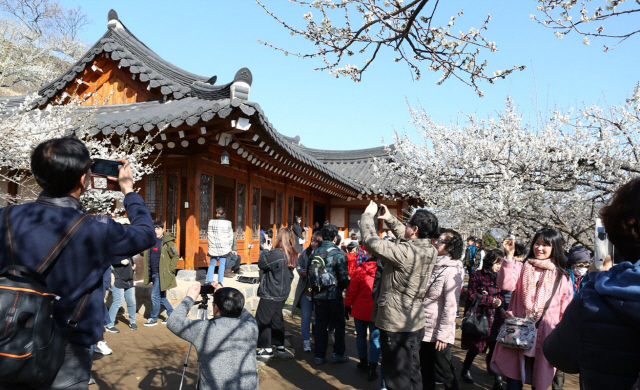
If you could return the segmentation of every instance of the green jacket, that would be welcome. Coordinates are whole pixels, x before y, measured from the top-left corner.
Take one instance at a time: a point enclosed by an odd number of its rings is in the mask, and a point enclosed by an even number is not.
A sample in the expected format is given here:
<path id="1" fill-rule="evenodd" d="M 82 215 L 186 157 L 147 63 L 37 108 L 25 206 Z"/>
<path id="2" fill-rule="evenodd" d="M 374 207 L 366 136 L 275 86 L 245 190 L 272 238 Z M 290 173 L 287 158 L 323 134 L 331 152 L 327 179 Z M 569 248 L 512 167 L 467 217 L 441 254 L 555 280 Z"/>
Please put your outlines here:
<path id="1" fill-rule="evenodd" d="M 313 294 L 313 299 L 321 299 L 325 300 L 330 299 L 336 299 L 338 295 L 342 296 L 342 292 L 348 288 L 349 282 L 348 267 L 342 250 L 333 243 L 329 241 L 323 241 L 312 253 L 310 257 L 312 257 L 317 254 L 321 255 L 330 248 L 336 248 L 335 250 L 331 250 L 327 255 L 325 266 L 326 271 L 333 275 L 338 283 L 337 288 L 331 291 L 326 290 L 318 293 Z"/>
<path id="2" fill-rule="evenodd" d="M 178 286 L 175 277 L 177 263 L 179 259 L 179 253 L 174 243 L 175 237 L 170 233 L 164 231 L 162 240 L 160 261 L 159 262 L 159 270 L 160 290 L 165 291 Z M 149 248 L 143 252 L 144 262 L 144 283 L 145 285 L 152 282 L 149 272 Z"/>

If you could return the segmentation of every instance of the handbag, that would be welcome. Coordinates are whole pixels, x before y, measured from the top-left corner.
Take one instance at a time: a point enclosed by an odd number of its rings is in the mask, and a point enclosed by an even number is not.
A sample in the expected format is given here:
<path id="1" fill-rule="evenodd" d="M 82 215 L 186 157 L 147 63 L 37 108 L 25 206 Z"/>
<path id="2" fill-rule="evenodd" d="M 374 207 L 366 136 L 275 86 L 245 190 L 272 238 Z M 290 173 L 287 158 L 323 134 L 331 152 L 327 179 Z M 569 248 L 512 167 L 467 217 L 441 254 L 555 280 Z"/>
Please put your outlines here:
<path id="1" fill-rule="evenodd" d="M 531 319 L 516 317 L 511 317 L 506 319 L 500 328 L 496 341 L 506 348 L 521 349 L 527 350 L 532 348 L 535 344 L 537 330 L 557 290 L 562 275 L 558 271 L 551 296 L 546 303 L 540 318 L 536 323 Z"/>
<path id="2" fill-rule="evenodd" d="M 486 309 L 482 309 L 480 313 L 476 313 L 479 301 L 479 300 L 475 298 L 473 307 L 465 313 L 462 321 L 461 328 L 462 332 L 465 333 L 476 336 L 484 337 L 488 336 L 490 331 L 489 326 L 489 321 L 488 317 L 486 313 Z"/>
<path id="3" fill-rule="evenodd" d="M 253 284 L 258 284 L 258 277 L 241 276 L 237 276 L 237 281 L 242 283 Z"/>

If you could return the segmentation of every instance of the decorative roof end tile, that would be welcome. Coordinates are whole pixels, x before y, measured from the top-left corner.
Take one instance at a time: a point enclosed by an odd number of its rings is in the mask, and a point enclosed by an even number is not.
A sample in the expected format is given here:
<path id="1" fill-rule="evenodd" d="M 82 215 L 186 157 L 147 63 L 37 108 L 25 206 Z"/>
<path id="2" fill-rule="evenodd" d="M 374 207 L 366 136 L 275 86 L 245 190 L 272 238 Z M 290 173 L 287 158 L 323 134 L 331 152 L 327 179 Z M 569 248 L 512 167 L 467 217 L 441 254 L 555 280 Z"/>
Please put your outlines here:
<path id="1" fill-rule="evenodd" d="M 108 28 L 113 29 L 119 30 L 123 30 L 124 28 L 120 21 L 119 21 L 117 13 L 115 10 L 111 9 L 108 14 Z"/>

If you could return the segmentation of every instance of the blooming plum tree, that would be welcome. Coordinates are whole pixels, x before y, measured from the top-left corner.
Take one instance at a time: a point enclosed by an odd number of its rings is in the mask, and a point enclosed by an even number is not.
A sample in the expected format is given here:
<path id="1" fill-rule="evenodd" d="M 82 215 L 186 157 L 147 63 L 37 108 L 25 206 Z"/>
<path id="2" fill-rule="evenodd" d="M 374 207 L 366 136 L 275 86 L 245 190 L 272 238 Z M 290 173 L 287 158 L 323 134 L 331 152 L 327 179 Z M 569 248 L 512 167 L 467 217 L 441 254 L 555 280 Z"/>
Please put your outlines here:
<path id="1" fill-rule="evenodd" d="M 295 52 L 264 41 L 260 42 L 287 55 L 291 54 L 303 58 L 320 58 L 324 64 L 313 70 L 326 70 L 336 77 L 345 76 L 359 82 L 364 72 L 385 50 L 393 52 L 393 61 L 406 63 L 417 80 L 425 68 L 441 74 L 438 85 L 451 78 L 458 79 L 473 88 L 479 96 L 483 95 L 478 83 L 484 81 L 491 83 L 510 74 L 516 70 L 523 70 L 524 66 L 515 64 L 511 68 L 489 71 L 485 54 L 497 51 L 497 44 L 485 36 L 492 14 L 487 15 L 478 26 L 463 30 L 455 27 L 464 14 L 463 9 L 446 19 L 436 14 L 441 2 L 432 0 L 289 0 L 309 11 L 302 15 L 307 27 L 298 28 L 293 21 L 280 18 L 266 6 L 264 0 L 255 0 L 264 10 L 293 36 L 300 36 L 314 44 L 317 49 L 312 52 Z M 583 0 L 578 7 L 576 0 L 537 0 L 540 17 L 531 13 L 531 18 L 545 26 L 554 29 L 557 37 L 562 37 L 572 31 L 585 36 L 583 42 L 587 44 L 595 37 L 626 39 L 640 31 L 605 32 L 603 23 L 610 17 L 634 17 L 640 9 L 630 5 L 624 6 L 625 0 Z"/>
<path id="2" fill-rule="evenodd" d="M 45 110 L 32 109 L 34 102 L 40 98 L 32 93 L 20 104 L 14 107 L 9 107 L 7 102 L 0 105 L 0 178 L 5 181 L 19 185 L 19 192 L 16 196 L 0 191 L 0 200 L 12 202 L 22 202 L 34 200 L 42 189 L 30 178 L 30 155 L 35 146 L 46 140 L 72 134 L 85 143 L 92 157 L 114 160 L 118 158 L 125 158 L 130 162 L 134 176 L 134 181 L 139 181 L 146 174 L 153 173 L 155 166 L 147 161 L 153 149 L 151 142 L 153 137 L 149 136 L 141 142 L 135 142 L 132 136 L 123 135 L 100 138 L 93 135 L 91 129 L 96 107 L 88 107 L 80 106 L 77 100 L 65 105 L 50 105 Z M 123 199 L 122 193 L 113 191 L 104 191 L 91 189 L 84 194 L 81 200 L 86 208 L 109 214 L 124 211 L 114 208 L 114 201 Z"/>
<path id="3" fill-rule="evenodd" d="M 618 187 L 640 172 L 640 86 L 636 86 L 632 95 L 624 105 L 604 108 L 597 106 L 585 107 L 578 111 L 553 111 L 548 121 L 535 125 L 524 123 L 512 101 L 507 99 L 504 110 L 495 117 L 482 120 L 473 115 L 468 116 L 465 125 L 453 124 L 446 126 L 435 123 L 422 108 L 410 108 L 413 123 L 422 142 L 413 142 L 407 134 L 394 134 L 394 148 L 389 148 L 391 158 L 379 159 L 374 163 L 377 175 L 393 174 L 399 177 L 398 192 L 422 199 L 427 207 L 434 209 L 443 220 L 467 230 L 495 227 L 502 228 L 521 237 L 529 237 L 542 226 L 549 226 L 562 232 L 571 241 L 593 248 L 594 220 L 598 210 Z"/>
<path id="4" fill-rule="evenodd" d="M 616 40 L 616 45 L 634 35 L 640 33 L 640 29 L 625 30 L 627 25 L 624 19 L 633 21 L 640 13 L 639 1 L 615 0 L 584 0 L 579 3 L 574 0 L 569 1 L 555 0 L 538 0 L 537 10 L 541 14 L 541 18 L 531 13 L 530 18 L 547 27 L 553 29 L 556 36 L 561 39 L 566 35 L 573 32 L 583 36 L 583 43 L 589 45 L 593 39 L 600 37 Z M 614 16 L 617 23 L 610 23 L 606 29 L 604 23 Z M 604 51 L 608 51 L 613 48 L 604 44 Z M 637 26 L 637 19 L 635 25 Z"/>

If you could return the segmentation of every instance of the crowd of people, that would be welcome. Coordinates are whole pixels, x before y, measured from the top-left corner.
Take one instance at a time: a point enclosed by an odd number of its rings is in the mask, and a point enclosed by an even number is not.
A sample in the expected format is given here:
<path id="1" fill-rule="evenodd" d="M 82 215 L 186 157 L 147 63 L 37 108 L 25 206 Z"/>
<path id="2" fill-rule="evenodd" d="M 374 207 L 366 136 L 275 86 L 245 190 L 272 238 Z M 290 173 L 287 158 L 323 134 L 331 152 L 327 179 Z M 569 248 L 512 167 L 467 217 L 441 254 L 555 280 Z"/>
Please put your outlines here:
<path id="1" fill-rule="evenodd" d="M 326 363 L 326 329 L 334 324 L 337 333 L 332 362 L 345 362 L 343 339 L 344 320 L 353 317 L 359 363 L 355 367 L 366 372 L 369 381 L 378 378 L 376 367 L 382 362 L 380 386 L 384 389 L 434 389 L 439 382 L 447 389 L 459 389 L 458 379 L 470 384 L 475 383 L 470 370 L 477 355 L 485 354 L 485 369 L 494 379 L 493 390 L 520 390 L 526 382 L 534 389 L 563 389 L 564 372 L 580 374 L 580 389 L 625 388 L 636 386 L 640 369 L 638 322 L 639 289 L 635 284 L 640 265 L 621 261 L 640 257 L 640 211 L 632 199 L 640 199 L 640 178 L 619 189 L 609 206 L 603 208 L 601 214 L 611 241 L 620 250 L 614 267 L 609 257 L 598 270 L 588 249 L 578 245 L 566 249 L 566 239 L 555 229 L 542 228 L 528 240 L 509 237 L 495 247 L 485 247 L 481 240 L 469 236 L 465 249 L 463 238 L 456 230 L 439 228 L 437 218 L 426 210 L 418 210 L 404 226 L 387 212 L 379 215 L 389 228 L 381 239 L 375 229 L 377 205 L 371 203 L 360 220 L 362 239 L 350 237 L 350 242 L 339 252 L 331 235 L 321 238 L 317 232 L 299 257 L 296 269 L 300 276 L 294 307 L 300 306 L 304 351 L 312 352 L 310 336 L 316 337 L 315 363 Z M 326 269 L 340 281 L 331 297 L 331 310 L 325 310 L 310 290 L 308 275 L 309 259 L 319 253 L 318 246 L 337 249 Z M 454 345 L 460 298 L 464 299 L 463 322 L 471 318 L 482 318 L 485 329 L 481 331 L 463 326 L 460 347 L 467 352 L 459 371 L 452 361 L 451 349 Z M 505 335 L 518 320 L 532 329 L 531 345 L 514 347 Z M 606 364 L 586 357 L 585 352 L 603 353 L 610 358 Z M 620 339 L 607 343 L 609 331 L 621 334 Z M 627 229 L 614 228 L 617 221 L 627 222 Z M 338 315 L 344 307 L 344 317 Z"/>
<path id="2" fill-rule="evenodd" d="M 478 354 L 485 354 L 486 371 L 494 377 L 493 390 L 516 390 L 529 383 L 533 389 L 562 389 L 564 372 L 580 374 L 580 389 L 637 389 L 640 358 L 640 177 L 621 187 L 599 214 L 616 254 L 598 267 L 585 246 L 566 248 L 567 240 L 556 230 L 543 227 L 529 239 L 510 236 L 494 247 L 484 246 L 482 241 L 469 236 L 466 247 L 459 231 L 441 227 L 435 214 L 418 208 L 406 221 L 400 221 L 385 206 L 370 202 L 359 220 L 360 235 L 351 234 L 342 247 L 339 229 L 328 222 L 314 227 L 307 248 L 303 248 L 307 230 L 296 215 L 291 228 L 261 233 L 258 294 L 260 301 L 254 317 L 245 308 L 242 292 L 222 285 L 225 276 L 240 272 L 233 231 L 222 207 L 216 208 L 216 217 L 210 221 L 208 235 L 210 263 L 206 278 L 212 290 L 204 294 L 199 283 L 192 285 L 175 311 L 166 297 L 166 291 L 176 285 L 175 270 L 179 255 L 172 236 L 160 221 L 153 221 L 141 197 L 133 191 L 131 167 L 122 159 L 118 178 L 129 223 L 124 225 L 100 214 L 85 218 L 79 198 L 88 186 L 92 163 L 86 147 L 78 140 L 66 138 L 47 141 L 37 147 L 31 155 L 32 173 L 43 191 L 37 201 L 0 210 L 0 234 L 8 240 L 0 240 L 0 269 L 18 264 L 37 269 L 47 263 L 46 253 L 66 234 L 80 239 L 64 239 L 49 271 L 41 279 L 61 298 L 52 317 L 68 336 L 58 370 L 44 388 L 86 389 L 90 381 L 92 351 L 111 353 L 101 337 L 104 330 L 117 333 L 116 314 L 126 300 L 130 328 L 136 331 L 133 256 L 142 254 L 144 284 L 151 284 L 151 312 L 145 326 L 157 326 L 162 305 L 166 310 L 165 322 L 172 332 L 196 346 L 199 366 L 198 389 L 257 389 L 256 359 L 285 352 L 283 307 L 290 294 L 295 271 L 300 275 L 295 290 L 294 308 L 300 307 L 303 352 L 313 353 L 315 365 L 350 362 L 345 343 L 346 320 L 354 319 L 358 360 L 356 370 L 362 370 L 370 381 L 379 380 L 381 389 L 434 389 L 439 382 L 447 389 L 459 389 L 458 379 L 473 384 L 471 368 Z M 213 318 L 188 319 L 188 313 L 200 295 L 213 295 Z M 465 299 L 460 347 L 467 351 L 459 373 L 452 359 L 461 299 Z M 108 311 L 104 304 L 105 289 L 112 290 L 113 302 Z M 0 385 L 4 388 L 31 388 L 21 383 Z M 376 230 L 381 219 L 388 229 L 382 235 Z M 73 230 L 79 219 L 84 220 L 82 229 Z M 332 353 L 327 357 L 331 337 Z M 81 254 L 91 251 L 89 259 Z"/>

